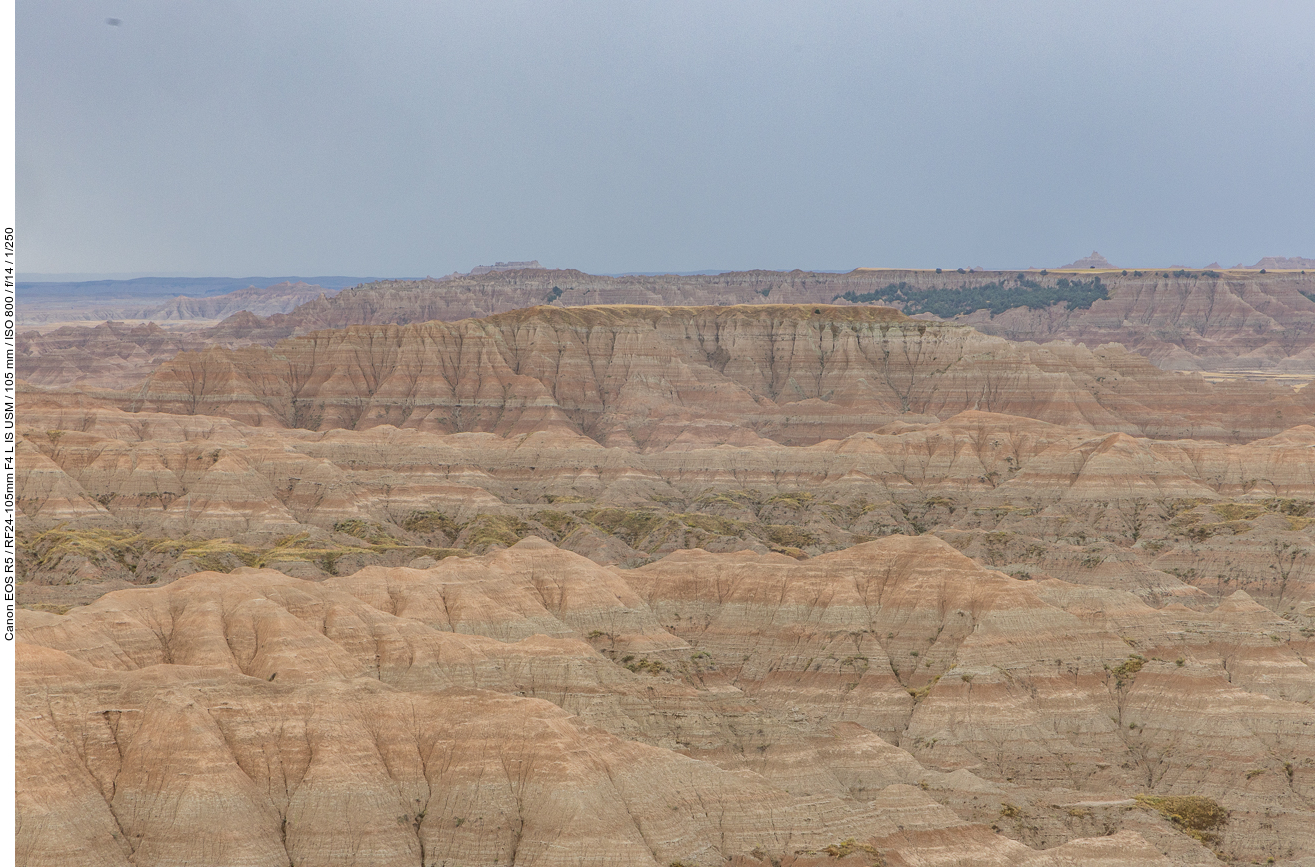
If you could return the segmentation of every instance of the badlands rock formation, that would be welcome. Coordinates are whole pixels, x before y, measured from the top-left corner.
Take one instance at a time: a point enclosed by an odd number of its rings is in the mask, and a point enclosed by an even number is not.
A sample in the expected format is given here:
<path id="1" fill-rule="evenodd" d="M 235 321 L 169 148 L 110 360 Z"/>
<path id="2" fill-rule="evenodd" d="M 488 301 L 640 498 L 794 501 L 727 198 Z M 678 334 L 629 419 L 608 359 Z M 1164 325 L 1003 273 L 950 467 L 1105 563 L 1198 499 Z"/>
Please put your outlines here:
<path id="1" fill-rule="evenodd" d="M 327 278 L 328 287 L 299 280 L 257 286 L 223 278 L 143 278 L 134 280 L 113 280 L 60 283 L 19 281 L 18 290 L 22 302 L 18 320 L 23 326 L 104 320 L 139 320 L 201 322 L 218 320 L 248 310 L 263 316 L 289 312 L 302 304 L 335 294 L 345 286 L 353 285 L 352 278 Z"/>
<path id="2" fill-rule="evenodd" d="M 163 321 L 183 320 L 198 321 L 223 319 L 244 311 L 260 316 L 287 313 L 306 303 L 333 296 L 338 291 L 300 281 L 280 283 L 261 288 L 253 286 L 220 295 L 201 298 L 178 296 L 163 303 L 113 308 L 105 318 Z M 98 308 L 95 313 L 98 317 L 103 312 Z"/>
<path id="3" fill-rule="evenodd" d="M 1286 621 L 1155 611 L 1120 594 L 1053 582 L 1030 584 L 984 570 L 937 540 L 894 537 L 801 563 L 779 555 L 678 553 L 641 570 L 611 572 L 536 539 L 475 561 L 449 560 L 427 570 L 374 568 L 316 584 L 267 570 L 194 574 L 164 588 L 117 592 L 64 616 L 24 612 L 20 653 L 20 855 L 25 863 L 177 864 L 823 864 L 1128 864 L 1211 863 L 1206 842 L 1230 858 L 1311 852 L 1307 770 L 1313 752 L 1308 707 L 1263 694 L 1275 673 L 1302 664 L 1307 641 Z M 1229 809 L 1227 822 L 1192 836 L 1152 808 L 1156 798 L 1182 791 Z M 1261 622 L 1281 634 L 1278 646 L 1238 652 Z M 1087 612 L 1102 602 L 1117 618 L 1093 620 Z"/>
<path id="4" fill-rule="evenodd" d="M 251 287 L 219 295 L 199 298 L 180 296 L 165 301 L 134 299 L 122 301 L 91 299 L 72 300 L 48 297 L 32 304 L 25 297 L 19 322 L 25 324 L 106 319 L 95 326 L 68 324 L 23 332 L 19 337 L 16 365 L 19 378 L 36 385 L 71 385 L 79 387 L 123 388 L 135 383 L 160 364 L 183 350 L 202 350 L 211 344 L 245 345 L 249 339 L 225 339 L 213 333 L 197 333 L 221 319 L 230 319 L 229 328 L 244 322 L 243 311 L 250 317 L 289 312 L 302 304 L 336 294 L 336 290 L 300 282 L 282 283 L 264 288 Z"/>
<path id="5" fill-rule="evenodd" d="M 1108 298 L 1073 310 L 1061 305 L 1038 311 L 1020 307 L 992 316 L 963 311 L 980 330 L 1016 339 L 1042 342 L 1067 338 L 1092 348 L 1115 341 L 1170 369 L 1233 369 L 1270 368 L 1315 373 L 1315 269 L 1276 272 L 1155 269 L 1099 272 Z M 710 276 L 606 278 L 570 271 L 516 271 L 437 282 L 386 281 L 348 290 L 333 298 L 310 303 L 287 315 L 271 317 L 251 332 L 266 342 L 319 329 L 361 324 L 399 324 L 478 317 L 547 302 L 569 306 L 604 304 L 693 305 L 706 304 L 831 304 L 849 293 L 860 296 L 902 284 L 919 291 L 971 289 L 994 285 L 1015 289 L 1023 279 L 1047 286 L 1078 275 L 1034 272 L 947 272 L 862 269 L 842 275 L 799 272 L 741 272 Z"/>
<path id="6" fill-rule="evenodd" d="M 587 436 L 602 444 L 644 450 L 663 448 L 684 437 L 707 443 L 751 444 L 762 436 L 784 444 L 806 444 L 868 430 L 900 418 L 931 421 L 967 410 L 986 410 L 1139 435 L 1245 440 L 1272 435 L 1311 418 L 1308 394 L 1246 386 L 1210 386 L 1199 378 L 1169 374 L 1115 345 L 1091 350 L 1069 344 L 1019 345 L 966 328 L 910 319 L 886 307 L 762 306 L 720 308 L 601 307 L 566 310 L 546 306 L 476 320 L 397 327 L 365 326 L 311 334 L 272 347 L 184 353 L 159 368 L 142 387 L 109 399 L 131 411 L 221 415 L 252 424 L 318 430 L 389 425 L 438 432 L 486 431 L 503 435 L 545 430 Z"/>
<path id="7" fill-rule="evenodd" d="M 211 343 L 204 338 L 184 332 L 169 331 L 154 323 L 130 325 L 121 322 L 107 321 L 95 326 L 62 326 L 45 333 L 30 331 L 20 335 L 15 366 L 19 379 L 36 386 L 57 386 L 123 388 L 135 384 L 161 364 L 183 351 L 202 351 Z"/>
<path id="8" fill-rule="evenodd" d="M 818 304 L 805 306 L 540 308 L 462 322 L 355 326 L 255 346 L 232 321 L 221 345 L 101 367 L 107 389 L 28 382 L 19 401 L 19 863 L 321 865 L 325 864 L 956 865 L 1307 863 L 1315 856 L 1312 642 L 1315 638 L 1315 434 L 1307 391 L 1207 383 L 1195 374 L 1165 372 L 1123 348 L 1021 343 L 883 308 Z M 105 327 L 103 341 L 155 339 Z"/>
<path id="9" fill-rule="evenodd" d="M 520 269 L 421 281 L 381 281 L 308 302 L 290 312 L 262 318 L 244 311 L 199 336 L 227 344 L 256 342 L 268 346 L 281 339 L 322 329 L 476 318 L 546 303 L 567 306 L 634 304 L 656 305 L 815 304 L 847 303 L 845 297 L 886 297 L 885 304 L 905 305 L 892 287 L 945 294 L 941 300 L 981 331 L 1029 341 L 1071 340 L 1092 348 L 1116 341 L 1167 369 L 1315 373 L 1315 270 L 1285 272 L 1156 270 L 1120 272 L 1083 270 L 1081 274 L 1029 272 L 946 272 L 861 269 L 848 274 L 755 271 L 701 276 L 602 277 L 569 270 Z M 88 366 L 86 355 L 111 360 L 124 374 L 120 387 L 147 375 L 156 364 L 118 362 L 136 353 L 132 340 L 112 347 L 98 333 L 85 329 L 67 332 L 58 343 L 44 342 L 34 332 L 20 339 L 20 367 L 24 377 L 50 385 L 73 382 Z M 956 294 L 989 291 L 1004 299 L 1021 295 L 1027 284 L 1053 289 L 1063 280 L 1100 277 L 1103 299 L 1033 308 L 1021 297 L 992 313 L 953 303 Z"/>
<path id="10" fill-rule="evenodd" d="M 1258 435 L 1308 418 L 1304 395 L 1207 384 L 1190 375 L 1165 373 L 1115 348 L 1095 353 L 1070 346 L 1022 347 L 963 328 L 909 320 L 887 309 L 761 308 L 537 310 L 468 322 L 322 333 L 266 348 L 181 354 L 131 394 L 24 393 L 20 502 L 29 538 L 22 569 L 33 585 L 84 588 L 86 579 L 145 582 L 192 568 L 286 562 L 297 575 L 332 573 L 508 544 L 533 533 L 604 563 L 634 565 L 683 547 L 817 554 L 892 533 L 936 532 L 987 564 L 1022 574 L 1112 582 L 1149 600 L 1227 594 L 1240 587 L 1276 608 L 1305 605 L 1307 515 L 1312 499 L 1311 428 L 1300 425 L 1244 445 L 1203 439 L 1151 440 L 1123 433 Z M 63 590 L 32 601 L 64 604 Z"/>
<path id="11" fill-rule="evenodd" d="M 1258 269 L 1308 270 L 1315 270 L 1315 259 L 1303 257 L 1264 257 L 1251 268 Z"/>
<path id="12" fill-rule="evenodd" d="M 1116 270 L 1116 266 L 1112 265 L 1106 258 L 1094 250 L 1091 255 L 1075 260 L 1074 262 L 1064 266 L 1056 270 L 1086 270 L 1091 269 L 1112 270 Z"/>

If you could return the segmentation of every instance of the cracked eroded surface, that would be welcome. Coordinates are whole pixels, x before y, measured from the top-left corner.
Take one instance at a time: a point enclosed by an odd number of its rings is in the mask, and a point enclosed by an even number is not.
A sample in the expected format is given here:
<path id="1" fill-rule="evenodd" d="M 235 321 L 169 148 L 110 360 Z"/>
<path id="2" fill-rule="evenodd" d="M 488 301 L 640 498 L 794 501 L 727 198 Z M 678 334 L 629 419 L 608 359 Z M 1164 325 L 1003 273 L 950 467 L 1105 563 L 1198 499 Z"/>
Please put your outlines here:
<path id="1" fill-rule="evenodd" d="M 263 570 L 194 574 L 161 588 L 115 592 L 63 616 L 23 611 L 20 652 L 20 851 L 27 864 L 56 864 L 78 850 L 89 863 L 371 864 L 711 864 L 797 858 L 853 838 L 894 863 L 1068 864 L 1116 851 L 1122 863 L 1191 863 L 1207 850 L 1129 799 L 1139 793 L 1206 792 L 1231 811 L 1221 850 L 1245 857 L 1278 845 L 1309 851 L 1312 715 L 1305 704 L 1268 696 L 1274 678 L 1305 679 L 1307 642 L 1289 625 L 1239 596 L 1212 613 L 1152 609 L 1123 593 L 1048 581 L 1023 582 L 981 567 L 935 538 L 896 536 L 801 562 L 778 554 L 679 552 L 638 570 L 610 570 L 535 538 L 475 560 L 447 560 L 428 570 L 372 568 L 317 583 Z M 1281 652 L 1244 646 L 1258 621 L 1285 632 Z"/>

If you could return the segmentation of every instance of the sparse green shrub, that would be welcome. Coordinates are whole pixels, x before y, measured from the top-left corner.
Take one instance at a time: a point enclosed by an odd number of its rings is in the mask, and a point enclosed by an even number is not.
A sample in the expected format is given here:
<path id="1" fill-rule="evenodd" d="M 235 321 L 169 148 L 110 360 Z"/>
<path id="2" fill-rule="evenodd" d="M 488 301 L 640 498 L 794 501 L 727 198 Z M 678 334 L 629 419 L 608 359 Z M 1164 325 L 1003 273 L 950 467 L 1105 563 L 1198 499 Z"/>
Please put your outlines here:
<path id="1" fill-rule="evenodd" d="M 857 293 L 852 290 L 837 296 L 853 303 L 868 303 L 879 302 L 898 305 L 907 314 L 931 313 L 943 319 L 984 309 L 994 316 L 1014 308 L 1043 309 L 1062 303 L 1070 310 L 1090 308 L 1095 301 L 1108 298 L 1108 291 L 1098 276 L 1088 280 L 1061 278 L 1053 285 L 1046 285 L 1019 274 L 1013 286 L 1005 279 L 973 287 L 917 289 L 903 281 L 864 293 Z"/>
<path id="2" fill-rule="evenodd" d="M 651 660 L 645 657 L 634 662 L 634 655 L 630 655 L 622 659 L 625 668 L 635 673 L 648 673 L 654 675 L 667 671 L 667 666 L 659 660 Z"/>
<path id="3" fill-rule="evenodd" d="M 1114 677 L 1117 689 L 1122 689 L 1135 678 L 1136 674 L 1142 669 L 1146 661 L 1144 657 L 1134 654 L 1126 659 L 1123 663 L 1109 670 Z"/>
<path id="4" fill-rule="evenodd" d="M 862 852 L 878 859 L 882 858 L 879 852 L 873 845 L 858 842 L 851 837 L 838 843 L 826 846 L 821 851 L 831 857 L 836 858 L 842 858 L 857 852 Z M 882 860 L 876 863 L 884 863 Z"/>

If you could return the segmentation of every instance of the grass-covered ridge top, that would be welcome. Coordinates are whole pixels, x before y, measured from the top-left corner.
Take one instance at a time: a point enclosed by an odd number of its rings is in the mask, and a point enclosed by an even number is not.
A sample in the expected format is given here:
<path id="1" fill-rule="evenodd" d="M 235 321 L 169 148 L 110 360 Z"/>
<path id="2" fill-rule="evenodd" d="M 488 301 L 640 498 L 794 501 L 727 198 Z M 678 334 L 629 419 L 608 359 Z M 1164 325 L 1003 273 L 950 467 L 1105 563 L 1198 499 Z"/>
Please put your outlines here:
<path id="1" fill-rule="evenodd" d="M 994 316 L 1014 308 L 1043 309 L 1062 303 L 1070 310 L 1090 308 L 1095 301 L 1108 299 L 1108 291 L 1098 275 L 1088 280 L 1063 277 L 1057 279 L 1053 285 L 1043 284 L 1029 277 L 1020 275 L 1014 279 L 1006 278 L 977 286 L 958 288 L 919 289 L 903 281 L 864 293 L 849 291 L 837 296 L 834 300 L 843 299 L 860 305 L 877 302 L 897 306 L 906 314 L 930 313 L 943 319 L 987 309 Z"/>

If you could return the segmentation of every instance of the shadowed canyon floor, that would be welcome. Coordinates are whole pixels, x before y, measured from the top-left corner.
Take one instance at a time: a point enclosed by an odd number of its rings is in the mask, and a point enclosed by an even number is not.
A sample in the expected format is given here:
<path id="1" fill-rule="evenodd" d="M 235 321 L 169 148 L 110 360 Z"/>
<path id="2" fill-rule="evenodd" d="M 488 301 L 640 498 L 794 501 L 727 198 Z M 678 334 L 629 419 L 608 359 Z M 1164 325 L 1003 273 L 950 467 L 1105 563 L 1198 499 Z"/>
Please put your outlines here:
<path id="1" fill-rule="evenodd" d="M 210 347 L 159 360 L 133 387 L 111 370 L 99 388 L 27 386 L 20 418 L 19 854 L 23 864 L 455 864 L 830 865 L 1313 863 L 1315 580 L 1309 555 L 1315 511 L 1315 419 L 1305 390 L 1223 383 L 1160 370 L 1123 348 L 1021 343 L 876 307 L 758 305 L 747 308 L 540 308 L 463 322 L 359 326 L 260 345 Z"/>

